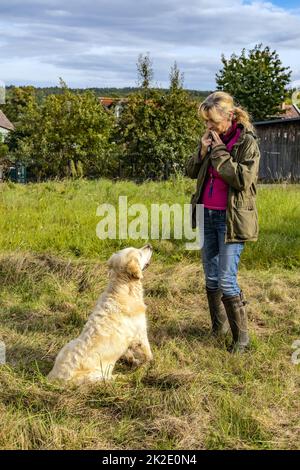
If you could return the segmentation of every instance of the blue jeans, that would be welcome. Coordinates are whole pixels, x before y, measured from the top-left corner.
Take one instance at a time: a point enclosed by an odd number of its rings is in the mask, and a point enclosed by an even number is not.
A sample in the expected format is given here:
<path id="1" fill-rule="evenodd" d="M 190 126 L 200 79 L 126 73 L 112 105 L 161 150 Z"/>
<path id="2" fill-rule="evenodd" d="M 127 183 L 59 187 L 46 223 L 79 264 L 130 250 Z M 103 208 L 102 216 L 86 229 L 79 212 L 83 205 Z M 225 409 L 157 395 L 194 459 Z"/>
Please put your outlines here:
<path id="1" fill-rule="evenodd" d="M 204 243 L 202 249 L 202 262 L 205 275 L 206 287 L 209 289 L 221 289 L 224 296 L 229 297 L 239 295 L 241 290 L 238 285 L 237 280 L 237 272 L 241 253 L 244 247 L 244 243 L 229 243 L 225 244 L 226 218 L 226 210 L 213 210 L 204 208 Z"/>

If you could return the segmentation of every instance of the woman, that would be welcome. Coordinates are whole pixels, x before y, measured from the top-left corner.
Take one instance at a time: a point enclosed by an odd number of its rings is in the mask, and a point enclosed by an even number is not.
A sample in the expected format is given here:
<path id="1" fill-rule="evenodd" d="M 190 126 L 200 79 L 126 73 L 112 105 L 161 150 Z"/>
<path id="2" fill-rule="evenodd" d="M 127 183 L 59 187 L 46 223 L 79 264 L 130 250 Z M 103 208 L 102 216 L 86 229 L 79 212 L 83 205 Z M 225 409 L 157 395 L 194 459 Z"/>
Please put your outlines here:
<path id="1" fill-rule="evenodd" d="M 243 352 L 249 344 L 249 337 L 247 329 L 247 317 L 245 307 L 246 302 L 237 281 L 237 273 L 240 256 L 246 241 L 256 241 L 258 236 L 258 219 L 255 201 L 260 155 L 257 139 L 247 111 L 240 107 L 235 106 L 233 98 L 225 92 L 217 91 L 208 96 L 198 109 L 206 124 L 207 129 L 202 138 L 197 153 L 189 159 L 187 166 L 187 175 L 197 180 L 197 188 L 192 197 L 192 227 L 199 225 L 196 219 L 196 204 L 204 204 L 204 243 L 202 249 L 202 257 L 208 302 L 212 324 L 212 334 L 225 335 L 231 327 L 233 341 L 230 348 L 230 352 Z"/>

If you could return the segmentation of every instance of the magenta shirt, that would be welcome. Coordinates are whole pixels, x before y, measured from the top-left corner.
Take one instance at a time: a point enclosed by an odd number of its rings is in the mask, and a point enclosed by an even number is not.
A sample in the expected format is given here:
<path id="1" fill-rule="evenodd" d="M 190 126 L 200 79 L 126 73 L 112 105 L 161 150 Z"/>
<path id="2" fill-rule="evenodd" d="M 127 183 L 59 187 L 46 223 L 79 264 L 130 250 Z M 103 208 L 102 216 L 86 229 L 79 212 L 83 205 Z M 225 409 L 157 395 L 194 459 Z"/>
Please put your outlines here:
<path id="1" fill-rule="evenodd" d="M 205 208 L 219 210 L 224 210 L 227 208 L 228 184 L 222 179 L 217 171 L 216 171 L 211 164 L 208 169 L 207 177 L 205 181 L 201 199 L 201 204 L 204 204 Z"/>
<path id="2" fill-rule="evenodd" d="M 202 193 L 200 203 L 204 205 L 207 209 L 222 210 L 227 210 L 228 190 L 228 185 L 222 178 L 211 164 L 208 168 L 206 179 L 204 183 L 204 187 Z M 228 151 L 230 152 L 234 144 L 238 139 L 242 130 L 238 127 L 234 136 L 226 145 Z"/>

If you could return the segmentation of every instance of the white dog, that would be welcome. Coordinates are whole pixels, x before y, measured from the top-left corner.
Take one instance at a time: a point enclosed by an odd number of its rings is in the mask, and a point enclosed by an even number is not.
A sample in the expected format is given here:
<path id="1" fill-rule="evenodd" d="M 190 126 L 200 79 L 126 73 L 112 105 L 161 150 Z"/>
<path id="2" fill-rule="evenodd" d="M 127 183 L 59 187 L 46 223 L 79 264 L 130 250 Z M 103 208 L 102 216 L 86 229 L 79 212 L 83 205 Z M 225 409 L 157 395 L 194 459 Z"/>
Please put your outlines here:
<path id="1" fill-rule="evenodd" d="M 152 248 L 149 244 L 139 249 L 131 247 L 122 250 L 113 255 L 108 262 L 110 282 L 105 292 L 101 295 L 80 336 L 66 344 L 58 354 L 53 368 L 47 377 L 51 379 L 59 379 L 76 383 L 92 382 L 111 379 L 116 361 L 123 356 L 133 362 L 137 362 L 134 353 L 136 349 L 139 354 L 139 359 L 142 355 L 144 361 L 152 361 L 152 354 L 147 336 L 146 307 L 143 300 L 142 271 L 148 266 L 152 253 Z"/>

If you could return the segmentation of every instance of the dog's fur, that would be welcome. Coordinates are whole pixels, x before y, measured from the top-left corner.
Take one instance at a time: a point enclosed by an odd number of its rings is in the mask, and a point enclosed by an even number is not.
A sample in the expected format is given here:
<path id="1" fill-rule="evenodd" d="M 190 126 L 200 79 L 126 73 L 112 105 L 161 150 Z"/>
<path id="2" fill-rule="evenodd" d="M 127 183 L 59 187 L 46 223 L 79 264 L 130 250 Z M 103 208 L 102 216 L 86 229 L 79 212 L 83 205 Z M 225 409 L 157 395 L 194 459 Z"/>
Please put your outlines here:
<path id="1" fill-rule="evenodd" d="M 123 356 L 129 361 L 136 363 L 135 350 L 137 350 L 139 359 L 146 361 L 152 361 L 152 354 L 147 335 L 146 313 L 146 307 L 143 299 L 142 272 L 149 263 L 152 253 L 152 245 L 147 245 L 139 249 L 130 247 L 122 250 L 112 256 L 108 262 L 110 282 L 105 292 L 101 295 L 80 336 L 66 344 L 58 354 L 53 368 L 47 377 L 51 379 L 59 379 L 76 383 L 92 382 L 111 379 L 116 361 Z"/>

